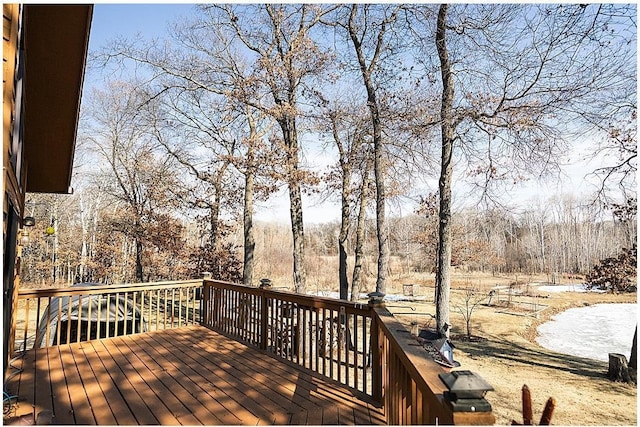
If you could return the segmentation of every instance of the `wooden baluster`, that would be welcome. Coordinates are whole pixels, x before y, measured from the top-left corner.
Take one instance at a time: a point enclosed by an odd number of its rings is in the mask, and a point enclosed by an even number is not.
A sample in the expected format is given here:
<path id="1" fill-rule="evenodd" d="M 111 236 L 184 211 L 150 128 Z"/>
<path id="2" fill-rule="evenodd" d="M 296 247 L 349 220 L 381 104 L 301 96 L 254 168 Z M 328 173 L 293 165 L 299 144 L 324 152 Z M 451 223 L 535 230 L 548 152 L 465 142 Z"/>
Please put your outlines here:
<path id="1" fill-rule="evenodd" d="M 76 339 L 75 342 L 81 342 L 82 311 L 83 295 L 78 295 L 78 301 L 77 316 L 78 318 L 76 323 L 77 323 Z"/>
<path id="2" fill-rule="evenodd" d="M 181 327 L 182 323 L 182 298 L 183 294 L 182 289 L 179 289 L 178 292 L 178 327 Z"/>
<path id="3" fill-rule="evenodd" d="M 96 317 L 97 315 L 96 335 L 96 339 L 100 339 L 101 338 L 100 334 L 101 328 L 101 324 L 102 304 L 102 294 L 98 294 L 97 297 L 97 309 L 98 311 Z"/>
<path id="4" fill-rule="evenodd" d="M 376 316 L 373 315 L 370 329 L 369 354 L 370 360 L 367 365 L 371 367 L 372 383 L 372 395 L 376 402 L 381 402 L 382 398 L 382 356 L 380 338 L 381 334 Z"/>
<path id="5" fill-rule="evenodd" d="M 124 310 L 123 317 L 123 329 L 119 335 L 123 336 L 127 334 L 127 323 L 128 313 L 129 293 L 125 291 L 123 299 L 124 300 L 123 305 L 123 312 Z"/>
<path id="6" fill-rule="evenodd" d="M 267 327 L 267 311 L 268 307 L 267 303 L 266 292 L 262 291 L 260 294 L 260 334 L 259 347 L 264 350 L 268 349 L 267 348 L 267 334 L 268 336 Z"/>
<path id="7" fill-rule="evenodd" d="M 92 323 L 93 325 L 92 316 L 92 308 L 93 304 L 92 303 L 92 299 L 95 297 L 92 295 L 88 295 L 88 312 L 87 316 L 88 318 L 87 327 L 87 331 L 86 340 L 88 341 L 92 339 L 91 337 Z M 95 296 L 99 298 L 99 294 Z"/>

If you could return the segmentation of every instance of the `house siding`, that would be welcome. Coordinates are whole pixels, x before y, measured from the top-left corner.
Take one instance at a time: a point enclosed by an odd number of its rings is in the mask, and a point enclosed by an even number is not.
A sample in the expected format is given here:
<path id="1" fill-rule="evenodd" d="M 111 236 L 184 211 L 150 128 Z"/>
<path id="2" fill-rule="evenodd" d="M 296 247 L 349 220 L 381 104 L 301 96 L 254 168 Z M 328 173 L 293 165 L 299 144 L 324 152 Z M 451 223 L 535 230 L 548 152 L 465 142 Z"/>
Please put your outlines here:
<path id="1" fill-rule="evenodd" d="M 20 218 L 24 204 L 24 183 L 20 181 L 22 160 L 22 141 L 16 137 L 14 130 L 20 128 L 15 125 L 20 115 L 16 110 L 16 105 L 21 106 L 21 100 L 17 99 L 19 55 L 19 30 L 21 7 L 17 4 L 3 4 L 3 172 L 4 176 L 3 183 L 4 196 L 3 201 L 3 319 L 5 327 L 3 338 L 3 373 L 5 373 L 9 362 L 9 357 L 13 350 L 10 338 L 13 334 L 14 325 L 12 321 L 17 298 L 19 259 L 17 251 L 17 238 Z"/>

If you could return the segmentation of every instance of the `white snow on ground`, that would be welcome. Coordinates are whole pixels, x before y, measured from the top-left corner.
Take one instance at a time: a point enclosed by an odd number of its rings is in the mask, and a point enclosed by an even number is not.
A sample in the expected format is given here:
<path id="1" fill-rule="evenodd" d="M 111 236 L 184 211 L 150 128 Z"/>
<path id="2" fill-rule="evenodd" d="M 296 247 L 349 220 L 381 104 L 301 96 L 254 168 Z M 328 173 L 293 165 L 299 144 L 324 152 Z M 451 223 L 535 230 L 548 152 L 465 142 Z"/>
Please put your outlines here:
<path id="1" fill-rule="evenodd" d="M 339 292 L 327 291 L 315 291 L 317 292 L 310 291 L 312 292 L 307 292 L 307 294 L 312 295 L 323 297 L 338 299 L 340 298 L 340 296 Z M 366 293 L 362 293 L 359 295 L 359 299 L 363 299 L 365 300 L 368 298 Z"/>
<path id="2" fill-rule="evenodd" d="M 539 326 L 537 343 L 546 348 L 561 353 L 608 362 L 608 353 L 622 353 L 629 359 L 633 337 L 638 319 L 637 304 L 598 304 L 590 306 L 570 309 L 555 316 L 549 321 Z M 573 284 L 571 285 L 545 285 L 535 287 L 542 292 L 600 292 L 587 290 L 584 284 Z M 392 294 L 384 296 L 387 302 L 425 300 L 427 296 L 413 297 Z M 317 292 L 316 295 L 334 298 L 339 298 L 339 292 Z M 367 300 L 367 294 L 360 294 L 360 300 Z"/>
<path id="3" fill-rule="evenodd" d="M 406 296 L 399 294 L 387 294 L 383 297 L 386 302 L 411 301 L 423 301 L 427 300 L 427 296 Z M 308 294 L 324 297 L 339 299 L 339 292 L 323 291 L 319 291 L 317 292 L 311 292 Z M 368 295 L 365 293 L 361 293 L 359 296 L 359 301 L 362 302 L 362 300 L 368 300 Z"/>
<path id="4" fill-rule="evenodd" d="M 620 353 L 629 358 L 638 315 L 637 304 L 603 304 L 569 309 L 555 316 L 549 321 L 539 326 L 537 342 L 545 348 L 561 353 L 608 362 L 608 353 Z"/>
<path id="5" fill-rule="evenodd" d="M 535 288 L 539 291 L 552 293 L 557 292 L 591 292 L 602 293 L 606 291 L 598 290 L 589 290 L 586 288 L 586 284 L 572 284 L 568 285 L 550 285 L 538 286 Z"/>

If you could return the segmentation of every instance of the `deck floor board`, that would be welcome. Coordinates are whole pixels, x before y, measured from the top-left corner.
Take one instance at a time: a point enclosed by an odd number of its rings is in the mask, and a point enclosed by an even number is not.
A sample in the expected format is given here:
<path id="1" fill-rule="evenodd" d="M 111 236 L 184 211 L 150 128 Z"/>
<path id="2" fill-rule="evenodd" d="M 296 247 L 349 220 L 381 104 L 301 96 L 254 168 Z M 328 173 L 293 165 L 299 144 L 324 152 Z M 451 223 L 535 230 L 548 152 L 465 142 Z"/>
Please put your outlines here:
<path id="1" fill-rule="evenodd" d="M 162 399 L 166 406 L 171 412 L 176 424 L 185 425 L 194 425 L 202 423 L 194 414 L 194 410 L 186 405 L 185 402 L 190 396 L 181 384 L 176 381 L 173 377 L 164 374 L 164 370 L 160 364 L 141 348 L 139 344 L 133 340 L 122 340 L 123 348 L 120 349 L 121 352 L 127 352 L 132 355 L 132 362 L 134 367 L 138 370 L 144 373 L 144 377 L 149 379 L 147 383 Z"/>
<path id="2" fill-rule="evenodd" d="M 179 425 L 180 423 L 174 414 L 175 410 L 173 412 L 165 403 L 166 399 L 162 389 L 153 375 L 144 375 L 148 373 L 142 369 L 142 366 L 136 363 L 137 359 L 136 354 L 128 350 L 127 346 L 121 340 L 121 338 L 115 338 L 108 342 L 114 345 L 108 350 L 119 366 L 123 368 L 123 372 L 127 372 L 127 378 L 149 410 L 158 421 L 161 424 Z M 124 354 L 122 351 L 124 346 L 127 350 Z"/>
<path id="3" fill-rule="evenodd" d="M 14 366 L 24 369 L 8 381 L 7 388 L 20 397 L 13 416 L 35 417 L 42 411 L 52 411 L 54 424 L 143 425 L 159 424 L 164 425 L 328 425 L 385 424 L 381 410 L 349 389 L 278 360 L 267 354 L 200 326 L 190 326 L 181 328 L 51 347 L 28 351 Z"/>
<path id="4" fill-rule="evenodd" d="M 241 401 L 247 406 L 258 406 L 275 415 L 283 406 L 292 409 L 288 406 L 294 405 L 296 409 L 315 404 L 311 401 L 299 402 L 295 393 L 295 388 L 291 382 L 293 378 L 281 379 L 279 375 L 288 375 L 278 370 L 278 364 L 260 367 L 254 359 L 246 359 L 244 353 L 249 348 L 242 345 L 235 345 L 229 346 L 222 343 L 215 344 L 202 342 L 198 343 L 191 341 L 198 350 L 194 352 L 195 362 L 207 367 L 209 373 L 205 375 L 210 379 L 221 378 L 226 382 L 224 388 L 234 389 L 243 397 Z M 223 351 L 234 354 L 235 358 L 228 358 L 222 361 L 213 354 L 215 345 L 220 345 Z M 252 377 L 252 381 L 249 385 L 244 380 L 248 377 Z M 190 336 L 184 338 L 190 340 Z"/>
<path id="5" fill-rule="evenodd" d="M 87 396 L 91 396 L 90 403 L 96 424 L 107 424 L 112 425 L 116 424 L 115 416 L 111 410 L 107 396 L 103 393 L 100 385 L 100 381 L 104 376 L 98 376 L 97 377 L 90 360 L 87 364 L 82 361 L 87 359 L 87 354 L 84 350 L 84 346 L 72 347 L 72 354 L 79 368 L 79 374 L 83 381 Z"/>
<path id="6" fill-rule="evenodd" d="M 44 401 L 48 394 L 52 394 L 56 382 L 63 372 L 55 372 L 57 365 L 55 361 L 54 352 L 49 348 L 45 348 L 36 350 L 35 366 L 36 374 L 35 372 L 36 381 L 43 386 L 34 386 L 34 405 L 36 409 L 40 409 L 40 402 Z M 56 400 L 50 408 L 52 411 L 57 409 L 60 413 L 61 420 L 68 416 L 62 412 L 62 405 L 65 396 L 61 394 L 60 396 L 56 396 Z M 54 370 L 53 374 L 50 370 Z"/>
<path id="7" fill-rule="evenodd" d="M 103 365 L 110 376 L 118 391 L 122 394 L 125 405 L 114 408 L 114 414 L 118 417 L 130 410 L 139 425 L 151 425 L 160 423 L 152 410 L 148 407 L 140 393 L 144 391 L 141 383 L 138 379 L 136 371 L 129 368 L 126 359 L 122 359 L 116 354 L 117 350 L 109 344 L 114 340 L 97 340 L 92 343 Z"/>
<path id="8" fill-rule="evenodd" d="M 162 373 L 166 383 L 174 390 L 178 389 L 180 394 L 178 398 L 180 402 L 189 404 L 188 408 L 201 423 L 208 424 L 215 424 L 236 425 L 242 420 L 237 417 L 220 402 L 232 399 L 228 396 L 211 386 L 211 381 L 203 381 L 208 379 L 202 375 L 202 370 L 195 369 L 192 365 L 196 366 L 189 355 L 188 346 L 181 346 L 182 354 L 175 354 L 169 343 L 161 339 L 161 334 L 144 335 L 138 344 L 143 345 L 147 348 L 151 348 L 152 354 L 156 361 L 167 369 Z"/>
<path id="9" fill-rule="evenodd" d="M 98 410 L 94 412 L 99 424 L 109 424 L 114 425 L 118 423 L 130 425 L 134 425 L 138 422 L 131 412 L 124 398 L 118 389 L 118 386 L 109 373 L 99 356 L 92 343 L 86 343 L 78 348 L 84 356 L 84 359 L 91 370 L 98 387 L 97 389 L 93 389 L 91 395 L 93 401 L 104 400 L 108 405 L 109 411 L 97 404 L 95 406 Z"/>
<path id="10" fill-rule="evenodd" d="M 86 366 L 81 363 L 77 365 L 72 351 L 63 351 L 59 353 L 60 367 L 65 367 L 63 371 L 68 392 L 71 414 L 76 424 L 91 425 L 95 425 L 96 421 L 88 399 L 84 384 L 78 369 L 84 370 Z"/>
<path id="11" fill-rule="evenodd" d="M 201 376 L 208 380 L 208 384 L 214 385 L 218 388 L 236 396 L 233 402 L 234 410 L 243 410 L 254 415 L 256 419 L 260 418 L 276 424 L 287 424 L 287 415 L 282 413 L 282 408 L 287 408 L 291 403 L 289 396 L 284 396 L 265 386 L 262 380 L 265 374 L 252 368 L 246 371 L 247 365 L 252 366 L 242 359 L 242 354 L 250 349 L 242 344 L 227 346 L 222 342 L 205 345 L 200 342 L 195 342 L 191 336 L 184 335 L 183 339 L 190 344 L 190 351 L 188 355 L 196 366 L 202 366 Z M 221 359 L 216 352 L 215 346 L 220 347 L 216 350 L 232 356 Z M 251 378 L 250 383 L 245 380 Z M 276 375 L 271 374 L 274 380 Z"/>

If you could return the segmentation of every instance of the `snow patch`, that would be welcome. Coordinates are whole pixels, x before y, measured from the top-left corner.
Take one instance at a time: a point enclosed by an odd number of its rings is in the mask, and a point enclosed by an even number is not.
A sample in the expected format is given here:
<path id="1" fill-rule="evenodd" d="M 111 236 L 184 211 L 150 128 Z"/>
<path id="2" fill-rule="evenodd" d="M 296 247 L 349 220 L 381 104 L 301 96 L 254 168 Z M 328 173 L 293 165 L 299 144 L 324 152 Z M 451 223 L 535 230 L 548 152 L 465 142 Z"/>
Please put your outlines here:
<path id="1" fill-rule="evenodd" d="M 561 353 L 608 362 L 608 353 L 622 353 L 628 358 L 630 354 L 633 338 L 638 318 L 637 304 L 603 304 L 569 309 L 555 316 L 549 321 L 539 326 L 537 343 L 546 348 Z"/>
<path id="2" fill-rule="evenodd" d="M 591 290 L 587 289 L 587 284 L 570 284 L 568 285 L 551 285 L 537 286 L 536 290 L 540 291 L 552 293 L 563 292 L 591 292 L 602 293 L 606 291 L 598 290 Z"/>
<path id="3" fill-rule="evenodd" d="M 387 294 L 383 297 L 385 302 L 392 302 L 407 301 L 411 302 L 420 301 L 425 301 L 428 299 L 427 296 L 405 296 L 401 294 Z M 338 299 L 340 298 L 339 292 L 327 291 L 317 291 L 315 292 L 308 292 L 309 295 L 313 295 L 323 297 Z M 358 299 L 359 301 L 364 300 L 368 300 L 368 294 L 364 293 L 360 293 Z"/>

